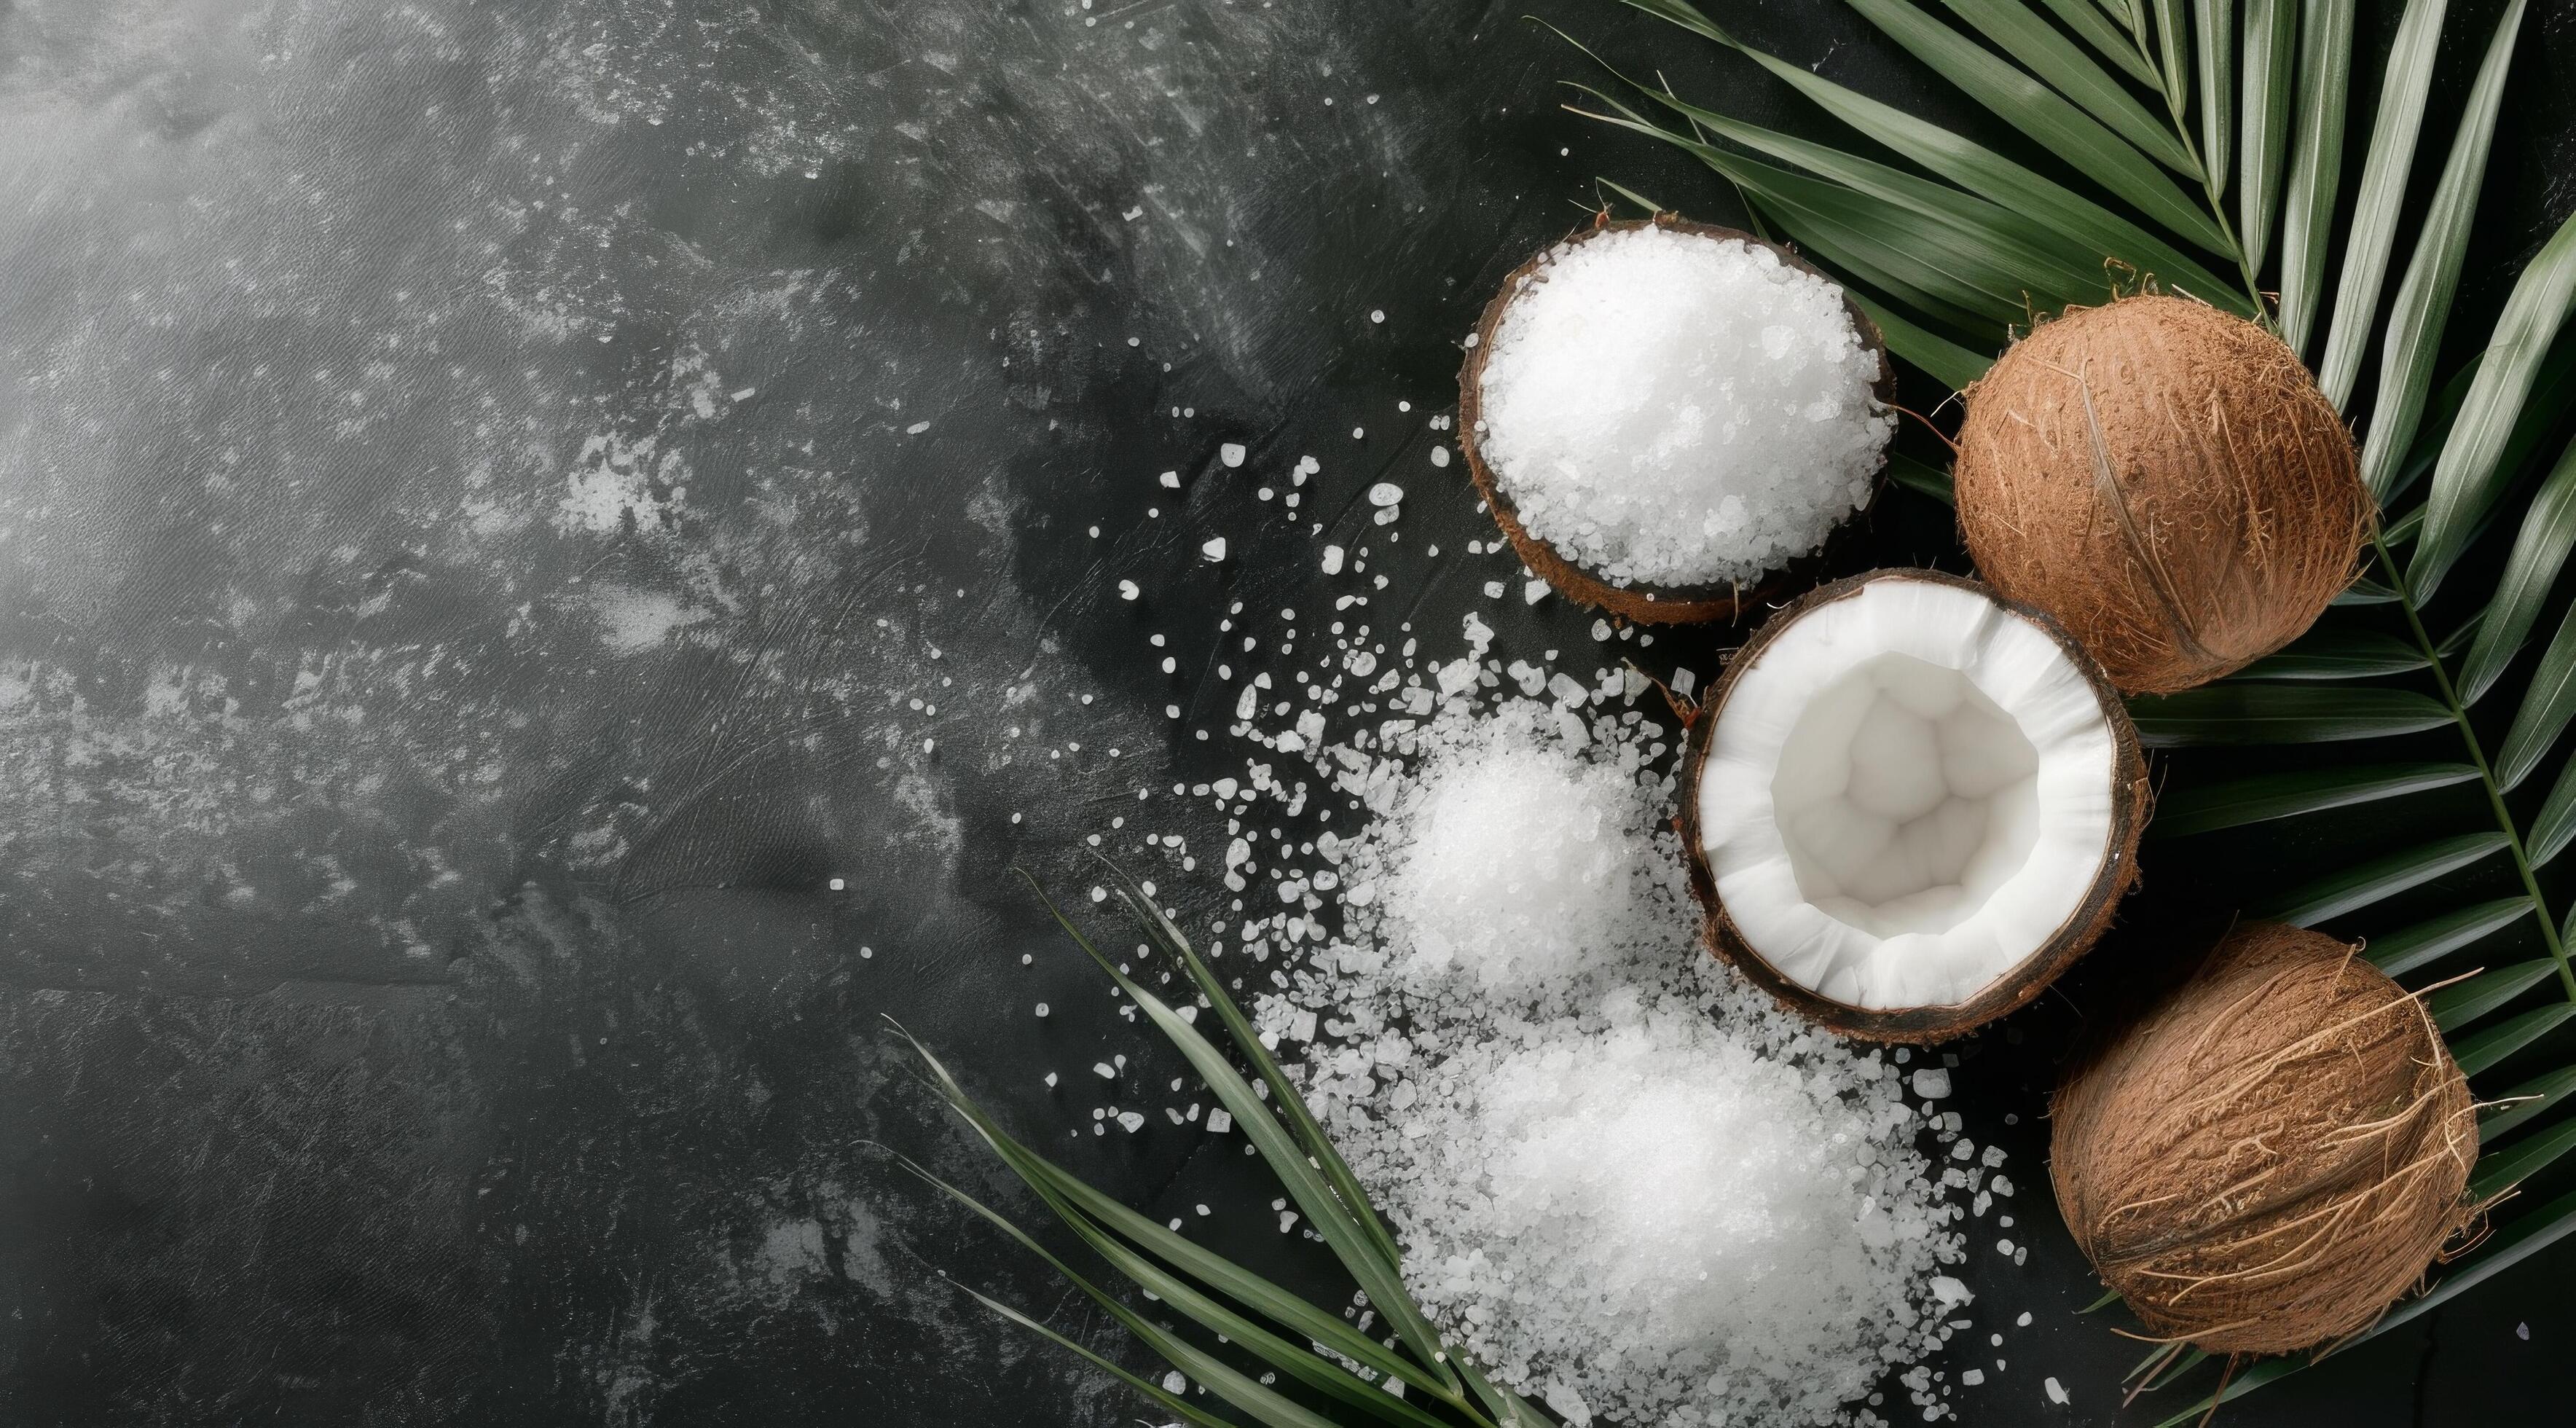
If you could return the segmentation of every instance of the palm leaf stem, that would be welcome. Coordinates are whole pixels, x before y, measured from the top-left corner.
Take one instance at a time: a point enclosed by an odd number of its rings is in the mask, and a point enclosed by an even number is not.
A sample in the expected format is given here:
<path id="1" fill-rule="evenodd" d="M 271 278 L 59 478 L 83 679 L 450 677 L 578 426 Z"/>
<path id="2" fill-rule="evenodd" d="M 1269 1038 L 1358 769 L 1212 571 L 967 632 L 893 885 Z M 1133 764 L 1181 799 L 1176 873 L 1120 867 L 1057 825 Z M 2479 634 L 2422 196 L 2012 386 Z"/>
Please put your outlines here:
<path id="1" fill-rule="evenodd" d="M 2481 783 L 2499 830 L 2504 834 L 2513 865 L 2535 910 L 2546 950 L 2556 964 L 2557 977 L 2568 999 L 2576 1002 L 2576 966 L 2572 966 L 2558 924 L 2541 889 L 2520 830 L 2457 691 L 2445 667 L 2440 648 L 2423 624 L 2410 583 L 2379 531 L 2374 528 L 2371 537 L 2372 549 L 2383 570 L 2388 572 L 2410 632 L 2426 658 L 2440 698 L 2450 712 Z"/>
<path id="2" fill-rule="evenodd" d="M 2213 220 L 2227 239 L 2228 250 L 2234 254 L 2248 295 L 2252 297 L 2258 318 L 2270 326 L 2275 320 L 2266 309 L 2262 288 L 2247 247 L 2237 234 L 2222 194 L 2223 176 L 2196 143 L 2188 113 L 2190 86 L 2187 77 L 2170 67 L 2163 69 L 2157 87 L 2165 99 L 2176 137 L 2197 168 Z M 2145 5 L 2133 6 L 2133 35 L 2142 53 L 2152 57 L 2154 51 L 2145 32 Z M 2181 6 L 2176 5 L 2171 13 L 2178 20 Z"/>

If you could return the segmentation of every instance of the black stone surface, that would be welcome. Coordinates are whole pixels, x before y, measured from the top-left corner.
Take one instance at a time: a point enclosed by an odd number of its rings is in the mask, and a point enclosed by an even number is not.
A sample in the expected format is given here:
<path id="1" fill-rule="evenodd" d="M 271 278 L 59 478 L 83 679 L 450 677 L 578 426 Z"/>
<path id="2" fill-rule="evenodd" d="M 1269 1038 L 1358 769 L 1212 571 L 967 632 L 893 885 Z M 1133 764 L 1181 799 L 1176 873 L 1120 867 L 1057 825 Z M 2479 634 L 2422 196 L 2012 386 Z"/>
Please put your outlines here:
<path id="1" fill-rule="evenodd" d="M 944 1272 L 1142 1367 L 1106 1319 L 893 1166 L 886 1145 L 1021 1210 L 977 1146 L 932 1111 L 882 1026 L 899 1018 L 1011 1121 L 1155 1213 L 1277 1193 L 1228 1143 L 1163 1127 L 1093 1139 L 1091 1062 L 1124 1052 L 1137 1078 L 1175 1074 L 1006 869 L 1078 895 L 1089 834 L 1198 915 L 1215 909 L 1219 815 L 1170 789 L 1241 769 L 1215 621 L 1235 600 L 1264 637 L 1354 591 L 1435 648 L 1482 608 L 1510 653 L 1593 661 L 1587 614 L 1480 593 L 1517 569 L 1464 551 L 1484 530 L 1459 473 L 1428 464 L 1465 332 L 1491 284 L 1613 177 L 1702 217 L 1740 213 L 1708 177 L 1555 109 L 1581 59 L 1509 5 L 1232 0 L 730 3 L 0 2 L 0 1424 L 1104 1425 L 1139 1419 L 1123 1390 L 965 1300 Z M 2145 883 L 2171 912 L 2139 917 L 2057 996 L 1965 1048 L 1960 1108 L 2021 1184 L 2021 1268 L 1974 1241 L 1975 1326 L 1941 1368 L 2009 1361 L 1953 1400 L 1968 1424 L 2153 1422 L 2177 1406 L 2114 1412 L 2136 1346 L 2117 1338 L 2045 1201 L 2042 1101 L 2064 1047 L 2218 908 L 2295 869 L 2248 865 L 2255 845 L 2317 867 L 2350 855 L 2354 828 L 2325 820 L 2295 838 L 2151 846 Z M 2228 1409 L 2244 1426 L 2565 1422 L 2556 1358 L 2576 1335 L 2563 1245 L 2421 1323 Z M 2543 0 L 2528 20 L 2453 347 L 2472 349 L 2514 268 L 2576 201 L 2576 8 Z M 1728 0 L 1747 37 L 1958 126 L 1989 127 L 1831 0 Z M 1809 133 L 1828 129 L 1749 68 L 1609 4 L 1553 2 L 1538 13 L 1728 109 Z M 1875 514 L 1867 561 L 1961 564 L 1939 507 L 1893 492 Z M 1329 1264 L 1247 1212 L 1213 1236 L 1330 1293 Z M 2435 111 L 2447 119 L 2498 3 L 2459 0 Z M 1373 543 L 1382 592 L 1316 571 L 1323 539 Z M 1294 517 L 1255 494 L 1309 452 L 1323 464 Z M 1648 663 L 1712 668 L 1724 631 L 1665 636 Z M 1391 544 L 1360 497 L 1379 478 L 1414 491 Z M 2367 3 L 2360 52 L 2373 73 L 2397 7 Z"/>

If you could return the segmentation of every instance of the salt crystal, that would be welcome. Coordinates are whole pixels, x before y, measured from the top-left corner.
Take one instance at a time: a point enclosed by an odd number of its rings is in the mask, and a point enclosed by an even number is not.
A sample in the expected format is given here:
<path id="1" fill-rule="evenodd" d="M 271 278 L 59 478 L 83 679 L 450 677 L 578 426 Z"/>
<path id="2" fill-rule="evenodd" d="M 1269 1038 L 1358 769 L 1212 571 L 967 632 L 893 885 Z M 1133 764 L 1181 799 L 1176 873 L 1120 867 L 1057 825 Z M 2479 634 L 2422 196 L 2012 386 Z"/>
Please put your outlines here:
<path id="1" fill-rule="evenodd" d="M 1385 312 L 1373 309 L 1369 315 L 1369 320 L 1374 324 L 1383 323 L 1385 319 Z"/>
<path id="2" fill-rule="evenodd" d="M 1115 1079 L 1117 1072 L 1108 1062 L 1096 1063 L 1092 1070 L 1103 1079 Z"/>
<path id="3" fill-rule="evenodd" d="M 1049 1003 L 1040 1002 L 1035 1005 L 1035 1015 L 1040 1018 L 1047 1017 L 1050 1013 Z"/>
<path id="4" fill-rule="evenodd" d="M 2055 1376 L 2049 1376 L 2044 1381 L 2044 1391 L 2049 1402 L 2056 1405 L 2065 1405 L 2069 1403 L 2068 1394 Z"/>
<path id="5" fill-rule="evenodd" d="M 1202 544 L 1201 551 L 1204 558 L 1212 562 L 1221 562 L 1225 559 L 1227 551 L 1227 540 L 1223 537 L 1215 537 Z"/>
<path id="6" fill-rule="evenodd" d="M 1230 1131 L 1233 1121 L 1230 1112 L 1220 1108 L 1212 1108 L 1207 1114 L 1205 1126 L 1210 1133 L 1222 1134 Z"/>
<path id="7" fill-rule="evenodd" d="M 1239 468 L 1243 463 L 1247 454 L 1245 445 L 1237 443 L 1226 443 L 1221 445 L 1219 454 L 1221 462 L 1226 468 Z"/>
<path id="8" fill-rule="evenodd" d="M 1374 507 L 1389 507 L 1399 504 L 1404 497 L 1404 490 L 1394 483 L 1379 482 L 1372 485 L 1366 493 L 1367 502 Z"/>
<path id="9" fill-rule="evenodd" d="M 1118 589 L 1122 599 L 1132 601 L 1138 598 L 1141 592 L 1136 582 L 1131 579 L 1123 579 L 1118 582 Z"/>
<path id="10" fill-rule="evenodd" d="M 1172 489 L 1178 489 L 1180 485 L 1179 473 L 1175 470 L 1166 470 L 1160 474 L 1158 479 L 1161 486 Z"/>
<path id="11" fill-rule="evenodd" d="M 1436 444 L 1430 448 L 1429 458 L 1433 466 L 1439 468 L 1446 468 L 1450 463 L 1450 451 L 1445 445 Z"/>
<path id="12" fill-rule="evenodd" d="M 1959 1380 L 1962 1385 L 1972 1387 L 1981 1385 L 1986 1380 L 1983 1370 L 1972 1368 L 1962 1370 L 1959 1376 Z"/>
<path id="13" fill-rule="evenodd" d="M 2024 1311 L 2017 1318 L 2015 1322 L 2017 1327 L 2027 1327 L 2033 1322 L 2033 1315 L 2028 1311 Z"/>
<path id="14" fill-rule="evenodd" d="M 1751 579 L 1808 552 L 1866 499 L 1895 422 L 1874 394 L 1881 358 L 1860 338 L 1838 288 L 1755 245 L 1650 227 L 1621 231 L 1554 249 L 1543 277 L 1514 295 L 1487 354 L 1481 377 L 1479 450 L 1530 533 L 1616 583 L 1696 583 Z"/>
<path id="15" fill-rule="evenodd" d="M 1949 1096 L 1953 1090 L 1949 1070 L 1942 1068 L 1923 1068 L 1914 1072 L 1911 1077 L 1912 1088 L 1915 1094 L 1926 1099 L 1940 1099 Z"/>
<path id="16" fill-rule="evenodd" d="M 1343 568 L 1345 553 L 1343 546 L 1327 544 L 1323 551 L 1321 565 L 1322 572 L 1327 575 L 1338 574 Z"/>
<path id="17" fill-rule="evenodd" d="M 1411 1235 L 1407 1282 L 1450 1339 L 1513 1389 L 1543 1395 L 1554 1382 L 1611 1422 L 1720 1422 L 1757 1428 L 1844 1421 L 1891 1363 L 1917 1362 L 1950 1332 L 1939 1314 L 1971 1298 L 1965 1285 L 1933 1268 L 1961 1251 L 1939 1181 L 1928 1174 L 1894 1078 L 1766 1004 L 1692 947 L 1690 897 L 1666 814 L 1674 792 L 1670 753 L 1656 728 L 1603 719 L 1593 735 L 1573 708 L 1591 689 L 1519 660 L 1522 680 L 1568 701 L 1471 705 L 1494 632 L 1470 613 L 1464 623 L 1475 657 L 1427 665 L 1447 704 L 1392 757 L 1285 736 L 1365 806 L 1369 827 L 1338 852 L 1343 926 L 1325 963 L 1258 1008 L 1266 1043 L 1313 1025 L 1301 1088 L 1379 1204 Z M 1301 901 L 1239 931 L 1296 948 L 1310 914 Z"/>
<path id="18" fill-rule="evenodd" d="M 1550 587 L 1544 579 L 1530 578 L 1525 581 L 1523 587 L 1523 597 L 1526 605 L 1535 605 L 1549 593 Z"/>
<path id="19" fill-rule="evenodd" d="M 1147 1121 L 1142 1114 L 1132 1111 L 1127 1111 L 1119 1114 L 1116 1119 L 1123 1129 L 1131 1135 L 1139 1131 Z"/>
<path id="20" fill-rule="evenodd" d="M 1168 1392 L 1177 1395 L 1184 1393 L 1188 1386 L 1186 1377 L 1176 1370 L 1167 1373 L 1162 1380 L 1162 1387 Z"/>

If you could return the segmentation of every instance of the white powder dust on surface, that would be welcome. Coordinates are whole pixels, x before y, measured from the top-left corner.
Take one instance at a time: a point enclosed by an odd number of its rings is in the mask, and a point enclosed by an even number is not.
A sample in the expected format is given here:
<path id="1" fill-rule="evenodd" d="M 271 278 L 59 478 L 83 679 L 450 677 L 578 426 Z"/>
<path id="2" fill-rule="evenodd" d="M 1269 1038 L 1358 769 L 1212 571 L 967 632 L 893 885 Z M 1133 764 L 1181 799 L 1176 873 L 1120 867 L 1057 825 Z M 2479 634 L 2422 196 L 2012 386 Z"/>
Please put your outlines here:
<path id="1" fill-rule="evenodd" d="M 1753 579 L 1819 547 L 1837 524 L 1864 503 L 1896 423 L 1871 390 L 1881 366 L 1850 321 L 1839 289 L 1753 244 L 1645 227 L 1560 245 L 1513 299 L 1496 331 L 1481 378 L 1478 448 L 1530 532 L 1616 584 L 1700 584 Z"/>
<path id="2" fill-rule="evenodd" d="M 1293 1075 L 1405 1245 L 1408 1286 L 1456 1345 L 1517 1390 L 1621 1423 L 1763 1425 L 1880 1423 L 1864 1402 L 1887 1376 L 1938 1349 L 1967 1290 L 1938 1269 L 1964 1255 L 1956 1228 L 1985 1170 L 1935 1167 L 1916 1139 L 1939 1124 L 1908 1104 L 1899 1069 L 1778 1010 L 1702 952 L 1670 817 L 1675 751 L 1656 726 L 1610 703 L 1636 691 L 1612 673 L 1591 686 L 1523 664 L 1466 659 L 1432 670 L 1447 695 L 1411 704 L 1427 721 L 1392 720 L 1312 756 L 1369 819 L 1356 837 L 1317 839 L 1318 868 L 1281 872 L 1283 910 L 1239 926 L 1240 949 L 1263 961 L 1287 953 L 1255 1015 L 1269 1036 L 1306 1043 Z M 1926 1371 L 1902 1379 L 1925 1417 L 1951 1411 Z M 1326 932 L 1317 892 L 1338 894 L 1341 932 Z M 1241 846 L 1229 856 L 1229 886 L 1249 877 L 1253 860 Z"/>

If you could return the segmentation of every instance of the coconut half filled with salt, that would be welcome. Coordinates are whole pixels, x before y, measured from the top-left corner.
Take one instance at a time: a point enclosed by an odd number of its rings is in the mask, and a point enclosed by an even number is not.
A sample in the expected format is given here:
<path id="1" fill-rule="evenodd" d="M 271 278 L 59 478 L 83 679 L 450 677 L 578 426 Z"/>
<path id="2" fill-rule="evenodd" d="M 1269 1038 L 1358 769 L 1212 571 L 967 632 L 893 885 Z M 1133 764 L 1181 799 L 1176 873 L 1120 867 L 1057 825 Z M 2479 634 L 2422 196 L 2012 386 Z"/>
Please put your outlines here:
<path id="1" fill-rule="evenodd" d="M 2149 793 L 2135 734 L 2117 697 L 2092 660 L 2048 617 L 1968 581 L 1930 571 L 1890 570 L 1834 582 L 1779 611 L 1737 655 L 1695 722 L 1683 833 L 1711 947 L 1781 1000 L 1845 1034 L 1920 1044 L 1959 1035 L 2029 1001 L 2097 938 L 2134 875 L 2134 847 L 2148 815 Z"/>
<path id="2" fill-rule="evenodd" d="M 1881 335 L 1835 283 L 1787 250 L 1749 234 L 1670 218 L 1598 224 L 1544 250 L 1510 274 L 1480 321 L 1461 375 L 1460 440 L 1473 481 L 1524 564 L 1566 597 L 1639 621 L 1678 622 L 1726 619 L 1821 547 L 1871 497 L 1895 423 Z"/>

